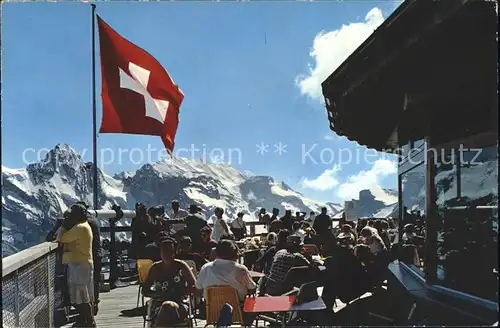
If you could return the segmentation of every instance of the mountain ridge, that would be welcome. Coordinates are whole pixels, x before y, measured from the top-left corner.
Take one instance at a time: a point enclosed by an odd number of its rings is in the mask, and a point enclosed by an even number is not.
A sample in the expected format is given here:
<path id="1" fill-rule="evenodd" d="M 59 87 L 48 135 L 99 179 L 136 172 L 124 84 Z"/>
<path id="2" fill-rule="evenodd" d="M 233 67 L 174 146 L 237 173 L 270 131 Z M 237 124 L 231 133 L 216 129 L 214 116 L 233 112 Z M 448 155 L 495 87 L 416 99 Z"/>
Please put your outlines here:
<path id="1" fill-rule="evenodd" d="M 204 208 L 210 216 L 214 207 L 219 206 L 224 208 L 228 217 L 234 217 L 239 210 L 249 213 L 248 219 L 254 219 L 259 209 L 263 207 L 270 211 L 274 207 L 279 208 L 282 214 L 286 208 L 294 211 L 319 212 L 321 207 L 326 206 L 332 215 L 343 209 L 343 205 L 331 202 L 322 203 L 306 197 L 283 182 L 269 176 L 255 175 L 248 171 L 241 172 L 226 164 L 204 163 L 200 160 L 178 158 L 145 164 L 134 172 L 121 172 L 112 176 L 98 169 L 99 184 L 99 208 L 109 209 L 115 204 L 125 208 L 134 208 L 136 202 L 142 202 L 148 206 L 163 205 L 168 209 L 172 199 L 178 199 L 184 209 L 194 202 Z M 87 162 L 72 148 L 66 144 L 57 144 L 41 161 L 28 165 L 23 169 L 11 169 L 2 165 L 2 242 L 7 253 L 12 253 L 13 249 L 23 249 L 42 242 L 46 234 L 70 204 L 82 200 L 92 204 L 93 164 Z"/>

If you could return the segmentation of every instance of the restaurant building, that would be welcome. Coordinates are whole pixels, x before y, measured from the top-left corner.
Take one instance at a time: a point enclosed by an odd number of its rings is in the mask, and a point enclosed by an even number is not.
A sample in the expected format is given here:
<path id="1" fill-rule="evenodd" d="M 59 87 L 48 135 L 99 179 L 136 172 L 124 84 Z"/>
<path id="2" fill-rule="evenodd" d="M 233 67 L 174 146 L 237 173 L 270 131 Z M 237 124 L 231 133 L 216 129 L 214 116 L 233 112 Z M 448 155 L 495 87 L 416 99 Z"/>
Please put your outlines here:
<path id="1" fill-rule="evenodd" d="M 496 2 L 467 0 L 406 0 L 322 85 L 330 126 L 334 132 L 369 148 L 398 154 L 399 230 L 398 259 L 390 264 L 389 290 L 400 293 L 400 322 L 454 325 L 492 324 L 498 320 L 498 176 L 497 13 Z M 405 234 L 416 236 L 405 246 Z"/>

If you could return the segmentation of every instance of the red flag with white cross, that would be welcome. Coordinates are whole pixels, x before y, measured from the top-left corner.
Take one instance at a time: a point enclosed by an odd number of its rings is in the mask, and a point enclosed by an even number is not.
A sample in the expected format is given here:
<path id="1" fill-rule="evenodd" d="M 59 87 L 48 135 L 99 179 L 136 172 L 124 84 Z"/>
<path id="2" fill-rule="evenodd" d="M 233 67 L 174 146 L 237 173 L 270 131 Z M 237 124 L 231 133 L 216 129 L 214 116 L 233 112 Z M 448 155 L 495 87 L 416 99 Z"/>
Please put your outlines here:
<path id="1" fill-rule="evenodd" d="M 174 82 L 169 74 L 155 58 L 144 50 L 122 37 L 98 16 L 102 83 L 102 99 L 103 115 L 100 129 L 100 133 L 115 133 L 149 135 L 160 136 L 166 148 L 171 152 L 174 147 L 174 142 L 179 120 L 179 112 L 184 96 L 181 90 Z"/>

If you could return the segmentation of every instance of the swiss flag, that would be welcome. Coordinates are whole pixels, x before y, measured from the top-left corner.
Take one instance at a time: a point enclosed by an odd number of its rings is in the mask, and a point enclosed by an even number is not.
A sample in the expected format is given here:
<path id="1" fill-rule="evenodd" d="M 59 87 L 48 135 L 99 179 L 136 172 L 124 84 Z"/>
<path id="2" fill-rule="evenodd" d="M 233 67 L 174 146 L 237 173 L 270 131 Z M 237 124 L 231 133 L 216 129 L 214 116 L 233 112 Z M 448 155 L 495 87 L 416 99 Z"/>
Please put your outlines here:
<path id="1" fill-rule="evenodd" d="M 161 136 L 165 147 L 171 152 L 174 147 L 174 140 L 179 120 L 178 115 L 184 95 L 168 73 L 156 59 L 144 50 L 125 39 L 115 31 L 98 16 L 102 81 L 102 98 L 103 114 L 100 133 L 116 133 L 150 135 Z"/>

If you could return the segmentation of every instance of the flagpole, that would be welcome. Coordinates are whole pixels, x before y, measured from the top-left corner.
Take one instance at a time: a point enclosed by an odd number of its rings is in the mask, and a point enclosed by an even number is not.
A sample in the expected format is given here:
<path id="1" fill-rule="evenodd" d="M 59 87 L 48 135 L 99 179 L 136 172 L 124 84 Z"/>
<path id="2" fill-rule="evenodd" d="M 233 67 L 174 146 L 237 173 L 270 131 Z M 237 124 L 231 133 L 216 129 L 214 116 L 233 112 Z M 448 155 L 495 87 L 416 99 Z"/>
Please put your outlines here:
<path id="1" fill-rule="evenodd" d="M 99 184 L 98 177 L 97 154 L 97 117 L 96 94 L 96 77 L 95 66 L 96 68 L 95 59 L 95 13 L 96 5 L 91 3 L 92 11 L 92 52 L 91 56 L 92 60 L 92 88 L 93 120 L 93 201 L 94 209 L 97 210 L 98 208 L 98 196 Z"/>

